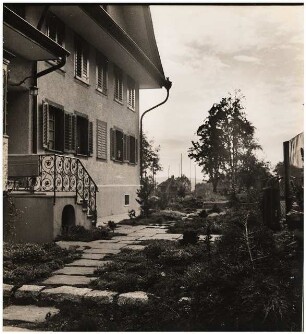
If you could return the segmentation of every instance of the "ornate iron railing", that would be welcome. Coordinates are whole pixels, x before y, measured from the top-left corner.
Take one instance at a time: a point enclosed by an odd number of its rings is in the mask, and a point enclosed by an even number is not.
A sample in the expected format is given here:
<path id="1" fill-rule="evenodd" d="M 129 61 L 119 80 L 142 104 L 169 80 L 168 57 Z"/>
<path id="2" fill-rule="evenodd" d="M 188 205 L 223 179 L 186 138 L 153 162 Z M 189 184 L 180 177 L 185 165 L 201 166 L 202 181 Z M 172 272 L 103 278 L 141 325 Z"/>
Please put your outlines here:
<path id="1" fill-rule="evenodd" d="M 53 193 L 55 204 L 56 197 L 56 193 L 61 192 L 74 192 L 75 194 L 76 203 L 81 204 L 89 217 L 91 217 L 95 221 L 97 216 L 96 193 L 99 189 L 80 160 L 76 158 L 53 154 L 47 155 L 39 155 L 39 171 L 38 176 L 9 177 L 7 187 L 8 190 L 15 191 L 29 191 L 33 193 Z"/>

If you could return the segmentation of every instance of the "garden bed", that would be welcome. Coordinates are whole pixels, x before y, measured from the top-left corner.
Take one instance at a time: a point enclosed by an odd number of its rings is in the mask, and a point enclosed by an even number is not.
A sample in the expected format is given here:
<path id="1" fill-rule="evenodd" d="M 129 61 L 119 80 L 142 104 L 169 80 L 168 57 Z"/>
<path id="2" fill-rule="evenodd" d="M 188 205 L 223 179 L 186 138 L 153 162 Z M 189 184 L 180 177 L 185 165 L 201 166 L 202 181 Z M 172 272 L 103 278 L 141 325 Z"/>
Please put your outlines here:
<path id="1" fill-rule="evenodd" d="M 4 243 L 3 250 L 3 282 L 9 284 L 20 286 L 24 284 L 36 283 L 50 276 L 52 272 L 65 266 L 64 264 L 69 263 L 81 257 L 81 252 L 74 249 L 63 249 L 54 243 L 42 244 L 43 245 L 26 243 L 27 244 L 8 243 Z"/>
<path id="2" fill-rule="evenodd" d="M 112 262 L 94 273 L 99 278 L 90 285 L 95 289 L 115 291 L 119 293 L 143 290 L 150 295 L 148 304 L 136 307 L 108 305 L 107 307 L 93 308 L 89 306 L 74 307 L 74 312 L 69 312 L 69 306 L 62 305 L 60 314 L 46 324 L 44 329 L 56 331 L 301 331 L 302 300 L 303 258 L 297 250 L 297 243 L 291 233 L 286 231 L 276 234 L 261 226 L 254 225 L 250 219 L 247 230 L 242 214 L 234 216 L 225 227 L 221 240 L 214 243 L 202 242 L 195 245 L 183 245 L 179 242 L 163 241 L 150 241 L 143 251 L 126 250 L 112 257 Z"/>

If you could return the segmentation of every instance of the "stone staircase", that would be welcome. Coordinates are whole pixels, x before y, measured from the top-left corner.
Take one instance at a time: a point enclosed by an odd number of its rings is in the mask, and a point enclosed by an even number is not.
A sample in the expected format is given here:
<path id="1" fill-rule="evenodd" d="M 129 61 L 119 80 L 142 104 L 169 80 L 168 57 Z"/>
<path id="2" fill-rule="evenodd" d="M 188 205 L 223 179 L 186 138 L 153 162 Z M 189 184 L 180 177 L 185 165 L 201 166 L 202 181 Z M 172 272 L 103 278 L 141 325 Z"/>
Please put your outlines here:
<path id="1" fill-rule="evenodd" d="M 62 194 L 68 194 L 75 197 L 75 203 L 82 206 L 82 211 L 86 213 L 93 225 L 97 223 L 97 214 L 96 195 L 98 188 L 96 184 L 85 167 L 80 159 L 72 157 L 55 154 L 47 154 L 45 155 L 9 155 L 9 174 L 6 189 L 12 193 L 39 194 L 45 195 L 52 194 L 56 203 L 56 198 Z M 27 164 L 32 166 L 30 172 L 22 166 Z"/>

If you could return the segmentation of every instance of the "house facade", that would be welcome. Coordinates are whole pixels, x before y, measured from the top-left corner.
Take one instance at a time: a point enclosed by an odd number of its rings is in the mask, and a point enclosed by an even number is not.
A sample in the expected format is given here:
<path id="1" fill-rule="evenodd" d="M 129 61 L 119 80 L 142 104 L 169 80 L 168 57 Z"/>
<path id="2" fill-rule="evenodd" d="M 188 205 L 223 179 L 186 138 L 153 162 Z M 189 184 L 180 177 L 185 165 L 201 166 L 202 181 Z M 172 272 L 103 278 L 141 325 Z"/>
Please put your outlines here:
<path id="1" fill-rule="evenodd" d="M 93 225 L 123 218 L 132 209 L 138 211 L 136 191 L 139 187 L 139 89 L 160 88 L 165 84 L 165 79 L 155 40 L 149 6 L 143 5 L 90 5 L 4 5 L 6 15 L 17 16 L 20 21 L 28 23 L 37 30 L 36 35 L 43 34 L 52 45 L 56 44 L 59 49 L 56 55 L 42 59 L 26 59 L 18 49 L 4 32 L 4 50 L 15 55 L 8 65 L 9 71 L 6 96 L 6 135 L 8 155 L 7 179 L 6 186 L 17 207 L 22 211 L 18 224 L 19 238 L 36 241 L 37 237 L 29 234 L 33 229 L 42 231 L 42 241 L 50 240 L 60 234 L 70 225 L 78 224 L 89 228 Z M 4 25 L 10 25 L 4 14 Z"/>

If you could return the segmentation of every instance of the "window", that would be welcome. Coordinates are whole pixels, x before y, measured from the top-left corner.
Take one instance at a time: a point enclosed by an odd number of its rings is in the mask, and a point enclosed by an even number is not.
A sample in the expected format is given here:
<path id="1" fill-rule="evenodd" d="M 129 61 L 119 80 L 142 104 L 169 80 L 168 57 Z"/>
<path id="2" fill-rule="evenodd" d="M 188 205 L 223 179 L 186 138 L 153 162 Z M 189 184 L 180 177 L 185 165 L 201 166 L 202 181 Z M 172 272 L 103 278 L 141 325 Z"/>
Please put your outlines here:
<path id="1" fill-rule="evenodd" d="M 64 110 L 59 107 L 57 107 L 46 102 L 44 102 L 43 105 L 43 147 L 47 149 L 61 152 L 64 151 L 64 133 L 62 130 L 64 127 Z"/>
<path id="2" fill-rule="evenodd" d="M 47 18 L 46 29 L 47 36 L 49 37 L 57 43 L 62 46 L 64 45 L 65 27 L 63 23 L 54 15 L 50 13 Z"/>
<path id="3" fill-rule="evenodd" d="M 89 83 L 89 48 L 87 44 L 80 38 L 79 37 L 75 37 L 75 77 L 81 80 L 86 83 Z"/>
<path id="4" fill-rule="evenodd" d="M 108 60 L 102 55 L 98 53 L 97 52 L 96 59 L 96 89 L 104 94 L 107 94 L 107 78 L 108 64 Z"/>
<path id="5" fill-rule="evenodd" d="M 116 68 L 114 72 L 115 78 L 115 91 L 114 96 L 115 100 L 121 103 L 123 102 L 123 77 L 122 72 L 120 69 Z"/>
<path id="6" fill-rule="evenodd" d="M 137 139 L 133 136 L 127 135 L 122 132 L 122 130 L 110 129 L 110 143 L 111 159 L 117 161 L 132 163 L 134 164 L 138 162 L 138 152 Z"/>
<path id="7" fill-rule="evenodd" d="M 76 118 L 76 153 L 82 155 L 92 155 L 93 151 L 93 123 L 88 121 L 88 119 L 85 115 L 83 116 L 77 113 Z"/>
<path id="8" fill-rule="evenodd" d="M 74 114 L 65 112 L 63 108 L 55 104 L 43 101 L 42 130 L 43 148 L 50 150 L 85 155 L 91 155 L 93 151 L 93 123 L 88 121 L 88 118 L 80 115 L 81 114 Z"/>
<path id="9" fill-rule="evenodd" d="M 128 80 L 127 87 L 127 105 L 130 109 L 135 110 L 135 81 L 133 79 L 129 78 Z"/>
<path id="10" fill-rule="evenodd" d="M 107 123 L 99 120 L 97 120 L 97 158 L 106 160 L 107 158 Z"/>
<path id="11" fill-rule="evenodd" d="M 125 206 L 129 206 L 130 202 L 130 195 L 126 194 L 124 196 L 124 204 Z"/>

